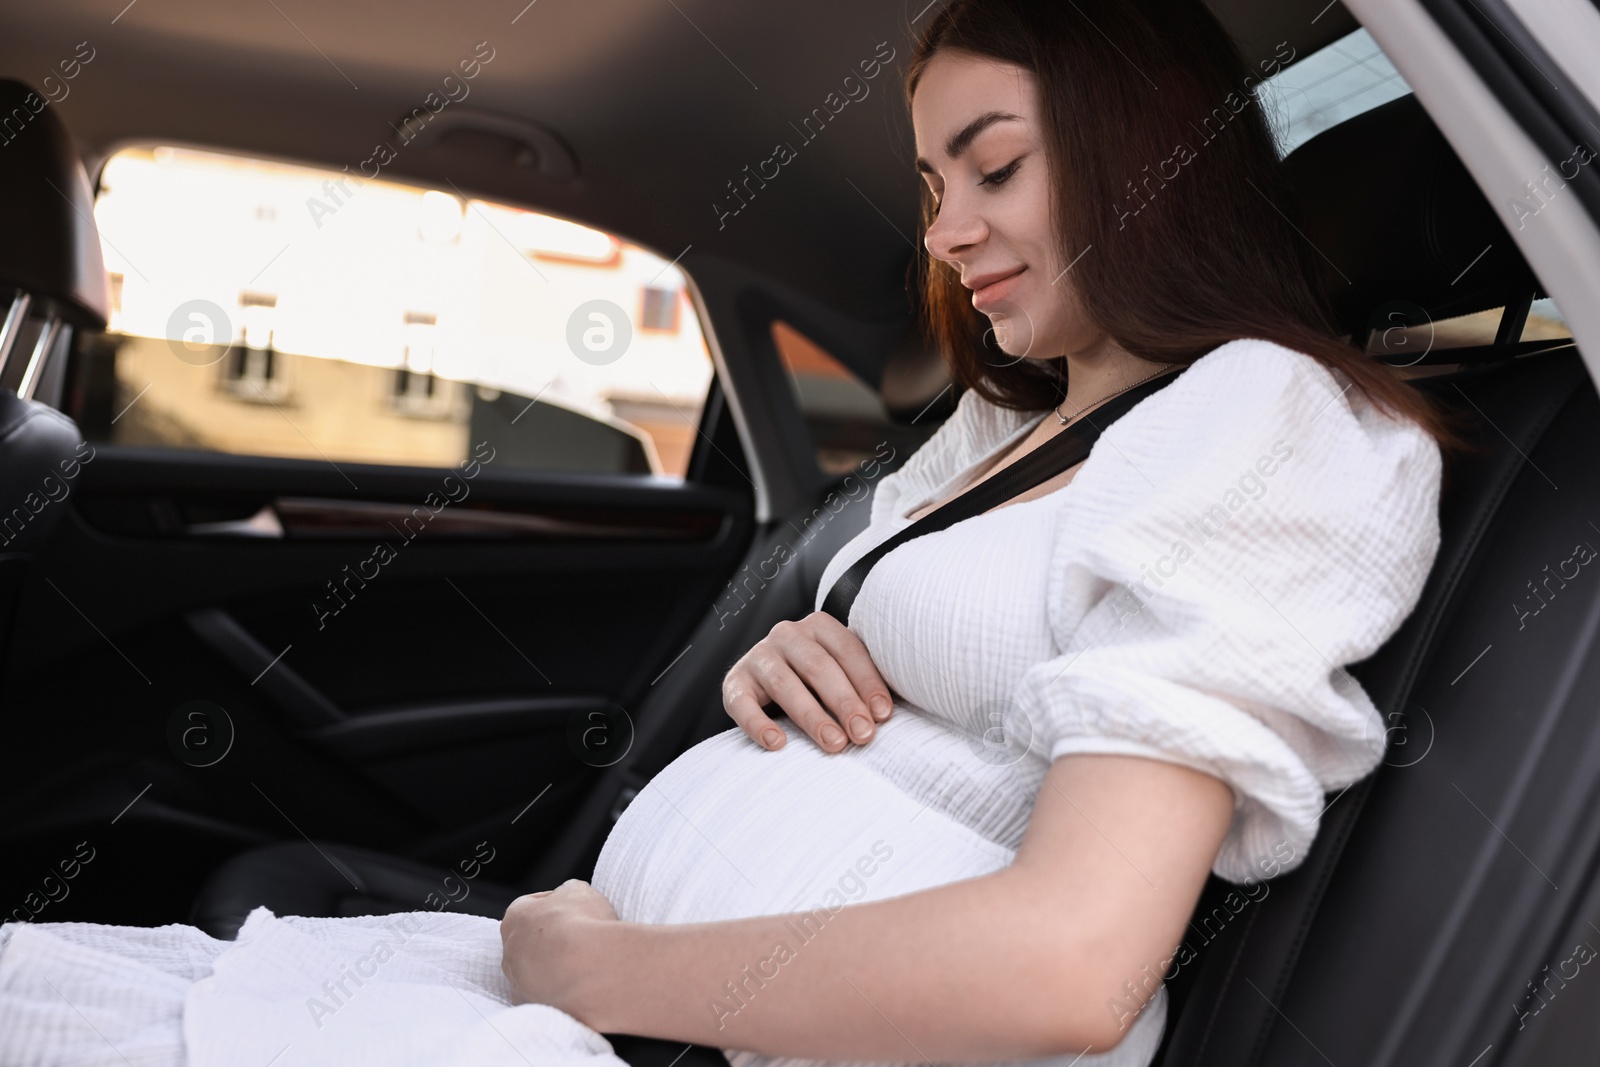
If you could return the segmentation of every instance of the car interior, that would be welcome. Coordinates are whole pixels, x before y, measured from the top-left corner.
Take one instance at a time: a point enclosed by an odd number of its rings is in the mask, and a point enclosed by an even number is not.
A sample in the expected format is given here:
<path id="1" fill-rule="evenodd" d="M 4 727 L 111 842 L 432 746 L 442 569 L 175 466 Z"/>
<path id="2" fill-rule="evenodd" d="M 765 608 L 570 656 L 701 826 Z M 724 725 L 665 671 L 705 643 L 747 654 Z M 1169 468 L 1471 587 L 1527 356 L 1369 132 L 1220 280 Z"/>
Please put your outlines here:
<path id="1" fill-rule="evenodd" d="M 252 908 L 330 917 L 445 908 L 498 918 L 516 896 L 589 875 L 612 822 L 656 773 L 695 743 L 732 727 L 719 697 L 726 669 L 777 622 L 811 613 L 824 564 L 867 523 L 871 490 L 954 410 L 951 380 L 915 325 L 915 174 L 898 73 L 927 9 L 872 2 L 787 11 L 755 5 L 391 5 L 218 9 L 189 0 L 102 6 L 67 1 L 8 15 L 0 56 L 0 641 L 6 774 L 0 781 L 0 902 L 6 919 L 193 925 L 230 939 Z M 1597 1062 L 1600 976 L 1549 973 L 1600 928 L 1596 639 L 1600 592 L 1582 572 L 1600 538 L 1600 397 L 1545 285 L 1430 113 L 1402 81 L 1380 78 L 1386 100 L 1325 110 L 1284 159 L 1339 329 L 1462 416 L 1470 448 L 1450 460 L 1440 515 L 1443 542 L 1418 608 L 1380 652 L 1352 668 L 1388 723 L 1390 756 L 1373 776 L 1329 798 L 1314 849 L 1256 900 L 1213 876 L 1190 926 L 1193 961 L 1173 974 L 1161 1065 Z M 363 363 L 342 379 L 393 391 L 368 443 L 410 423 L 461 432 L 422 459 L 367 443 L 328 455 L 294 421 L 341 400 L 325 352 L 293 347 L 290 306 L 241 270 L 229 313 L 246 326 L 194 360 L 174 333 L 134 325 L 140 292 L 166 313 L 189 295 L 144 276 L 232 239 L 197 214 L 115 207 L 165 166 L 311 168 L 357 187 L 318 193 L 303 226 L 331 230 L 388 190 L 369 172 L 374 141 L 391 146 L 380 179 L 450 212 L 452 250 L 481 215 L 488 248 L 513 215 L 568 220 L 601 254 L 506 252 L 528 276 L 647 262 L 643 312 L 687 332 L 687 402 L 657 387 L 663 429 L 651 430 L 644 400 L 545 402 L 534 385 L 401 363 Z M 1300 64 L 1363 75 L 1383 59 L 1344 4 L 1210 1 L 1250 63 L 1289 41 Z M 638 1067 L 724 1064 L 715 1048 L 614 1034 L 617 1053 Z M 852 70 L 870 91 L 839 110 L 817 108 Z M 391 315 L 398 338 L 441 327 L 420 310 Z M 392 530 L 407 548 L 374 563 L 370 546 Z M 317 261 L 304 236 L 286 242 L 283 263 Z M 229 427 L 277 425 L 270 447 Z M 774 179 L 772 140 L 799 146 Z M 314 425 L 365 419 L 352 402 Z M 431 499 L 426 531 L 399 531 Z M 317 276 L 336 290 L 346 265 Z"/>

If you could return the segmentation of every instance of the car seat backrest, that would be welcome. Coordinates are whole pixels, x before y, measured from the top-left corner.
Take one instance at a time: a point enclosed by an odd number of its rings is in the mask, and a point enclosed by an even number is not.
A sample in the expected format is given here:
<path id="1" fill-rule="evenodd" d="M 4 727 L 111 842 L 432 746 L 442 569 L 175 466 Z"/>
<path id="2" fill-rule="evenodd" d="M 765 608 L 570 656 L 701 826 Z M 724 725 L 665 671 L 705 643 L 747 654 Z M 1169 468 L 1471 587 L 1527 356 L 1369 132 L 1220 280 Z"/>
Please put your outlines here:
<path id="1" fill-rule="evenodd" d="M 0 78 L 0 138 L 4 138 L 4 166 L 0 166 L 0 368 L 0 381 L 19 381 L 14 365 L 19 358 L 36 364 L 65 343 L 71 327 L 105 327 L 109 301 L 99 237 L 93 222 L 93 201 L 85 169 L 55 108 L 23 82 Z M 39 504 L 60 494 L 47 478 L 60 485 L 81 440 L 76 427 L 66 415 L 0 388 L 0 552 L 27 551 L 41 542 L 61 510 Z M 30 372 L 24 393 L 31 392 L 38 375 Z"/>
<path id="2" fill-rule="evenodd" d="M 1476 438 L 1484 451 L 1455 457 L 1441 511 L 1441 547 L 1418 607 L 1377 655 L 1351 669 L 1375 703 L 1390 733 L 1391 755 L 1376 773 L 1329 800 L 1319 832 L 1301 867 L 1266 884 L 1267 893 L 1241 910 L 1222 905 L 1231 886 L 1213 878 L 1196 914 L 1238 916 L 1193 930 L 1196 961 L 1169 984 L 1180 1007 L 1170 1019 L 1163 1065 L 1245 1065 L 1286 1062 L 1264 1051 L 1296 1039 L 1280 1011 L 1298 982 L 1318 972 L 1300 958 L 1311 932 L 1325 927 L 1332 938 L 1368 929 L 1373 916 L 1324 917 L 1324 900 L 1347 862 L 1363 852 L 1372 816 L 1363 810 L 1373 790 L 1384 791 L 1389 775 L 1414 775 L 1413 769 L 1399 770 L 1440 731 L 1449 729 L 1449 702 L 1416 701 L 1421 683 L 1441 671 L 1460 672 L 1479 650 L 1440 639 L 1471 590 L 1471 577 L 1481 566 L 1487 538 L 1497 523 L 1519 521 L 1503 511 L 1514 483 L 1533 475 L 1526 462 L 1561 410 L 1594 390 L 1571 348 L 1434 380 L 1425 387 L 1478 407 L 1484 421 Z M 1302 1027 L 1314 1012 L 1345 1012 L 1355 989 L 1348 985 L 1322 1003 L 1287 1015 Z M 1390 811 L 1382 818 L 1404 826 L 1413 847 L 1437 832 L 1413 813 Z M 1369 957 L 1368 963 L 1388 968 L 1394 961 Z M 1357 1056 L 1341 1061 L 1334 1062 L 1373 1062 Z M 1396 741 L 1415 747 L 1401 751 Z"/>
<path id="3" fill-rule="evenodd" d="M 0 388 L 0 664 L 3 660 L 29 553 L 46 539 L 64 509 L 54 503 L 65 498 L 82 460 L 81 435 L 72 419 L 33 398 L 47 363 L 58 369 L 74 328 L 103 328 L 110 301 L 98 234 L 93 221 L 93 200 L 85 169 L 55 107 L 22 82 L 0 78 L 0 135 L 4 156 L 0 170 L 0 382 L 17 383 L 18 389 Z"/>
<path id="4" fill-rule="evenodd" d="M 0 138 L 4 139 L 5 164 L 0 174 L 0 287 L 30 295 L 35 305 L 44 304 L 50 313 L 64 316 L 81 325 L 103 329 L 109 316 L 110 297 L 99 237 L 93 222 L 94 198 L 85 168 L 56 107 L 25 83 L 12 79 L 0 79 Z"/>
<path id="5" fill-rule="evenodd" d="M 1320 133 L 1288 155 L 1283 164 L 1303 216 L 1300 223 L 1338 328 L 1361 341 L 1369 328 L 1440 320 L 1506 305 L 1539 289 L 1537 279 L 1496 212 L 1415 97 L 1407 94 Z"/>
<path id="6" fill-rule="evenodd" d="M 1494 362 L 1415 383 L 1473 419 L 1472 451 L 1448 457 L 1439 554 L 1417 609 L 1374 657 L 1351 668 L 1384 716 L 1392 753 L 1376 773 L 1328 800 L 1318 837 L 1299 868 L 1266 884 L 1268 893 L 1241 906 L 1232 886 L 1212 878 L 1191 926 L 1193 959 L 1167 982 L 1173 1005 L 1158 1063 L 1183 1067 L 1325 1061 L 1373 1064 L 1411 1038 L 1404 1028 L 1416 1020 L 1390 1017 L 1399 1000 L 1373 1001 L 1366 997 L 1379 973 L 1411 973 L 1384 954 L 1385 941 L 1361 938 L 1376 918 L 1350 907 L 1342 886 L 1349 870 L 1364 870 L 1369 909 L 1394 893 L 1382 856 L 1399 840 L 1432 850 L 1440 827 L 1393 803 L 1394 780 L 1416 788 L 1430 775 L 1395 768 L 1418 749 L 1401 752 L 1397 741 L 1423 746 L 1433 730 L 1449 730 L 1451 679 L 1483 649 L 1453 637 L 1452 615 L 1477 598 L 1472 577 L 1481 571 L 1491 533 L 1519 520 L 1506 509 L 1512 491 L 1536 478 L 1527 461 L 1551 428 L 1595 395 L 1571 343 L 1564 348 L 1515 360 L 1491 346 L 1471 354 Z M 1359 338 L 1396 305 L 1424 321 L 1527 301 L 1539 286 L 1506 230 L 1416 101 L 1406 96 L 1344 123 L 1307 143 L 1286 161 L 1306 212 L 1303 228 L 1339 281 L 1329 286 L 1338 323 Z M 1307 955 L 1355 940 L 1367 951 L 1338 972 Z M 1371 1010 L 1357 1023 L 1352 1010 L 1359 1001 Z M 1414 1063 L 1422 1052 L 1414 1048 L 1397 1062 Z M 1380 845 L 1373 819 L 1390 834 Z M 1431 694 L 1425 707 L 1415 700 L 1425 690 Z M 1427 925 L 1415 912 L 1405 921 Z"/>

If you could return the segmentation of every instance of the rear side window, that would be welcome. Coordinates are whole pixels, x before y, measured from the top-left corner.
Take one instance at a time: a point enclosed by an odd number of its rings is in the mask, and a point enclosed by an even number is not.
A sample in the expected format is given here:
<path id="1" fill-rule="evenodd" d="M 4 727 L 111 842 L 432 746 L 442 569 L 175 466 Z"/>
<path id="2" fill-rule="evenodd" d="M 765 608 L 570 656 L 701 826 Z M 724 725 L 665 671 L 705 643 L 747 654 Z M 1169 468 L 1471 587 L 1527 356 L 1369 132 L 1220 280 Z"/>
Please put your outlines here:
<path id="1" fill-rule="evenodd" d="M 1352 32 L 1314 53 L 1295 58 L 1291 49 L 1277 58 L 1291 64 L 1263 82 L 1258 92 L 1267 107 L 1277 136 L 1280 155 L 1285 155 L 1320 132 L 1393 99 L 1409 94 L 1412 90 L 1365 28 Z"/>
<path id="2" fill-rule="evenodd" d="M 95 209 L 114 298 L 109 330 L 80 340 L 64 404 L 91 440 L 122 444 L 343 462 L 453 467 L 486 441 L 498 465 L 579 472 L 684 475 L 713 372 L 706 343 L 679 268 L 648 250 L 564 219 L 466 197 L 453 189 L 425 189 L 325 170 L 161 146 L 121 151 L 106 163 Z"/>
<path id="3" fill-rule="evenodd" d="M 947 376 L 936 354 L 922 361 L 913 372 L 900 372 L 898 386 L 890 386 L 889 394 L 910 407 L 891 414 L 881 392 L 866 383 L 830 353 L 786 321 L 773 320 L 771 329 L 774 345 L 812 439 L 818 468 L 833 476 L 865 469 L 871 462 L 893 465 L 916 450 L 933 432 L 954 407 Z"/>

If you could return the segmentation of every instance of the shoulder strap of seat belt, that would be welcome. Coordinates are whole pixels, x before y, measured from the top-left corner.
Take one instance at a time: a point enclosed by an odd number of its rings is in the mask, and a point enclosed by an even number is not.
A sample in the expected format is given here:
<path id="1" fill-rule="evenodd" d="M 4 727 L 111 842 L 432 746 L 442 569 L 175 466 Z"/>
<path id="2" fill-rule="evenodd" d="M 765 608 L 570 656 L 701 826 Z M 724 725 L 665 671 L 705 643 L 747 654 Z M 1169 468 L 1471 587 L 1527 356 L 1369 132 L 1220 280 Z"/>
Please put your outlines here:
<path id="1" fill-rule="evenodd" d="M 1140 402 L 1182 374 L 1182 369 L 1176 373 L 1165 373 L 1110 399 L 1016 461 L 962 493 L 884 541 L 851 565 L 832 585 L 821 608 L 847 626 L 850 609 L 868 572 L 883 556 L 913 538 L 938 531 L 992 509 L 1084 461 L 1105 429 Z"/>

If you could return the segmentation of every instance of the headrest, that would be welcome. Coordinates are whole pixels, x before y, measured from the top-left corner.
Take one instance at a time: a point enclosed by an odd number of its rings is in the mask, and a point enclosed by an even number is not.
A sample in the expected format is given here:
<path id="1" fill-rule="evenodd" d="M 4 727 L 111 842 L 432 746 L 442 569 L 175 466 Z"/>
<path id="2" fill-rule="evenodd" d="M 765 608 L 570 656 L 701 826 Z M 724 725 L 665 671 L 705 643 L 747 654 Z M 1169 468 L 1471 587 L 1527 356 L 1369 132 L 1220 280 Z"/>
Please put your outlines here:
<path id="1" fill-rule="evenodd" d="M 98 234 L 93 221 L 93 198 L 86 172 L 55 105 L 20 81 L 0 78 L 0 287 L 18 287 L 62 317 L 81 325 L 104 328 L 109 313 L 109 291 Z"/>
<path id="2" fill-rule="evenodd" d="M 1496 213 L 1415 96 L 1406 95 L 1332 127 L 1296 148 L 1284 161 L 1290 182 L 1299 197 L 1304 231 L 1315 249 L 1337 327 L 1359 339 L 1378 322 L 1373 313 L 1397 302 L 1417 307 L 1434 321 L 1510 304 L 1539 290 L 1538 281 Z M 1408 321 L 1427 321 L 1413 310 Z"/>

